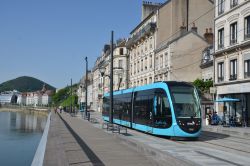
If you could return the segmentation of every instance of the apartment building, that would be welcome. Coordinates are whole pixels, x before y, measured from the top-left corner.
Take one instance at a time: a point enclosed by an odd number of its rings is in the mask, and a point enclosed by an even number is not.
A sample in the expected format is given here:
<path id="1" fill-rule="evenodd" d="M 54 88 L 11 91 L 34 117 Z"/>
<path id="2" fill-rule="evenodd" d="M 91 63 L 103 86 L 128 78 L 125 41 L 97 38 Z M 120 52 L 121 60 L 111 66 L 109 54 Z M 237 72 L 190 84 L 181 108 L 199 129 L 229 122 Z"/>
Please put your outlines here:
<path id="1" fill-rule="evenodd" d="M 84 109 L 82 108 L 85 107 L 86 95 L 86 75 L 81 78 L 77 91 L 78 101 L 78 102 L 80 106 L 80 109 Z M 87 88 L 87 94 L 88 98 L 87 98 L 88 100 L 87 101 L 88 109 L 93 109 L 93 73 L 90 71 L 88 71 Z"/>
<path id="2" fill-rule="evenodd" d="M 97 58 L 93 70 L 92 69 L 93 75 L 93 109 L 96 110 L 101 111 L 102 107 L 102 100 L 104 93 L 108 93 L 110 90 L 110 56 L 111 50 L 110 45 L 105 45 L 103 50 L 101 56 Z M 128 69 L 129 71 L 128 64 L 128 52 L 125 45 L 126 45 L 126 40 L 124 39 L 119 39 L 116 43 L 113 52 L 113 89 L 114 91 L 128 88 Z"/>
<path id="3" fill-rule="evenodd" d="M 200 67 L 203 57 L 204 51 L 208 49 L 208 47 L 212 47 L 213 41 L 213 31 L 214 5 L 213 1 L 205 0 L 206 1 L 194 0 L 183 1 L 179 0 L 171 0 L 173 1 L 168 1 L 164 4 L 158 9 L 157 24 L 157 28 L 155 56 L 155 81 L 160 81 L 164 80 L 169 81 L 183 81 L 192 82 L 198 78 L 202 78 L 202 73 L 206 73 L 207 68 L 202 68 Z"/>
<path id="4" fill-rule="evenodd" d="M 126 45 L 129 51 L 129 56 L 130 54 L 129 61 L 129 72 L 130 70 L 129 76 L 130 80 L 129 87 L 133 87 L 142 85 L 154 82 L 154 52 L 156 44 L 156 39 L 157 17 L 157 9 L 162 5 L 158 3 L 153 3 L 144 1 L 143 3 L 142 10 L 142 19 L 140 24 L 131 31 L 130 36 L 128 40 Z"/>
<path id="5" fill-rule="evenodd" d="M 232 118 L 236 123 L 241 124 L 250 124 L 250 0 L 216 0 L 215 17 L 215 51 L 214 55 L 215 73 L 215 84 L 217 91 L 217 99 L 225 97 L 232 98 L 240 101 L 238 102 L 226 102 L 222 104 L 216 103 L 216 110 L 218 110 L 218 114 L 222 115 L 227 121 Z"/>

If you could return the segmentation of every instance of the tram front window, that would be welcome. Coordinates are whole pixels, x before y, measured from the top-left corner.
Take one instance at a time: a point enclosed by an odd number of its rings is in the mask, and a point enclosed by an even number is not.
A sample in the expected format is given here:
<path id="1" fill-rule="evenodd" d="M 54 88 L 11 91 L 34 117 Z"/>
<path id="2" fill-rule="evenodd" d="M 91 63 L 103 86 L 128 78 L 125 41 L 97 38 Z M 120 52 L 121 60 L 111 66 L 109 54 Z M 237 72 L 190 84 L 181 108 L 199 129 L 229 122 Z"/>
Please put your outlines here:
<path id="1" fill-rule="evenodd" d="M 178 85 L 180 86 L 171 86 L 170 89 L 171 92 L 173 105 L 177 123 L 182 130 L 189 133 L 194 133 L 199 131 L 201 127 L 201 115 L 200 106 L 198 98 L 198 95 L 195 88 L 191 86 L 182 86 Z"/>
<path id="2" fill-rule="evenodd" d="M 191 86 L 172 86 L 171 89 L 172 97 L 175 113 L 176 118 L 200 118 L 201 116 L 200 105 L 199 107 L 198 97 L 195 88 Z"/>

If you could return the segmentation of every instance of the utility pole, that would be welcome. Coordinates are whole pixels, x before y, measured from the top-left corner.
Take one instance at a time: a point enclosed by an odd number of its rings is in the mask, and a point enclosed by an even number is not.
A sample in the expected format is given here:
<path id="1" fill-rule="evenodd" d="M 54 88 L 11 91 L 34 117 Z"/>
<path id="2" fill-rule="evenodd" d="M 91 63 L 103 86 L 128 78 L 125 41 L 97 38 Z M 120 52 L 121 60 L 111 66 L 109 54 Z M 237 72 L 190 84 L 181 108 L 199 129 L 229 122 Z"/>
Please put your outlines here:
<path id="1" fill-rule="evenodd" d="M 110 112 L 109 121 L 112 125 L 113 123 L 113 33 L 115 32 L 111 31 L 111 50 L 110 65 Z"/>
<path id="2" fill-rule="evenodd" d="M 87 90 L 88 86 L 87 87 L 88 75 L 88 62 L 87 57 L 85 57 L 86 65 L 86 72 L 85 85 L 85 118 L 87 118 L 87 92 L 88 94 Z"/>
<path id="3" fill-rule="evenodd" d="M 70 109 L 71 114 L 73 112 L 72 109 L 72 79 L 71 77 L 71 82 L 70 95 L 71 93 L 70 98 L 71 102 Z"/>

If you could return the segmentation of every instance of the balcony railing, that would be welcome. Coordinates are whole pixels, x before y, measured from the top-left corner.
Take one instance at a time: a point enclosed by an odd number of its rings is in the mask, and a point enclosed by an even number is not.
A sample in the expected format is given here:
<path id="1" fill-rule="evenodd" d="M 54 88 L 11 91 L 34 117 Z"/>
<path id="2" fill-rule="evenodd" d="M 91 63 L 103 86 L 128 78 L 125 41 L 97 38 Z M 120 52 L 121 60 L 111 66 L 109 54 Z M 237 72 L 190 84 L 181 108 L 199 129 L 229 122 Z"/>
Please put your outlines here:
<path id="1" fill-rule="evenodd" d="M 218 77 L 218 82 L 220 82 L 224 81 L 224 77 Z"/>
<path id="2" fill-rule="evenodd" d="M 218 49 L 223 49 L 224 48 L 224 44 L 218 44 Z"/>
<path id="3" fill-rule="evenodd" d="M 224 9 L 220 9 L 222 10 L 218 10 L 218 15 L 220 15 L 224 13 Z"/>
<path id="4" fill-rule="evenodd" d="M 139 40 L 147 35 L 151 34 L 150 33 L 155 31 L 156 27 L 156 23 L 152 22 L 150 23 L 149 23 L 137 33 L 131 38 L 128 40 L 127 45 L 128 47 L 139 41 Z"/>
<path id="5" fill-rule="evenodd" d="M 250 78 L 250 72 L 245 72 L 244 75 L 245 78 Z"/>
<path id="6" fill-rule="evenodd" d="M 237 39 L 231 39 L 230 41 L 230 45 L 235 45 L 237 43 Z"/>
<path id="7" fill-rule="evenodd" d="M 230 81 L 238 79 L 237 78 L 237 74 L 233 74 L 232 76 L 231 74 L 229 79 Z"/>
<path id="8" fill-rule="evenodd" d="M 231 7 L 232 8 L 238 5 L 238 0 L 231 0 L 230 8 Z"/>
<path id="9" fill-rule="evenodd" d="M 249 34 L 245 34 L 244 37 L 245 40 L 249 40 L 250 38 L 250 32 Z"/>

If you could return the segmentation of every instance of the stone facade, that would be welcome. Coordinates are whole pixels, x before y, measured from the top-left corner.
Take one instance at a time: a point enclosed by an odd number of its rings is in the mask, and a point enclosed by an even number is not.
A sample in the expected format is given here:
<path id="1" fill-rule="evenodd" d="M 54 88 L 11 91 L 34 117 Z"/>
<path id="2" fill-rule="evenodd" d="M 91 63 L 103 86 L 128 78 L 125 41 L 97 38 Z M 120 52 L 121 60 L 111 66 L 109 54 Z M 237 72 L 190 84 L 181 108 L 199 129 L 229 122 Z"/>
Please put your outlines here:
<path id="1" fill-rule="evenodd" d="M 217 4 L 215 12 L 215 57 L 214 55 L 215 63 L 215 85 L 217 88 L 217 99 L 224 97 L 236 98 L 240 100 L 240 102 L 234 103 L 225 103 L 226 107 L 222 107 L 221 104 L 216 103 L 216 110 L 227 119 L 231 118 L 235 118 L 237 123 L 246 123 L 250 124 L 250 79 L 250 20 L 250 1 L 240 0 L 236 0 L 226 1 L 216 0 L 216 4 Z"/>
<path id="2" fill-rule="evenodd" d="M 129 74 L 130 78 L 130 82 L 129 87 L 133 87 L 142 85 L 154 82 L 154 69 L 155 65 L 154 60 L 154 52 L 156 44 L 156 34 L 157 18 L 157 14 L 155 10 L 154 10 L 143 20 L 141 22 L 130 34 L 130 36 L 126 45 L 129 51 L 129 64 L 130 70 Z M 148 6 L 150 5 L 149 3 Z"/>
<path id="3" fill-rule="evenodd" d="M 101 55 L 102 56 L 98 57 L 92 70 L 92 78 L 93 82 L 92 87 L 92 99 L 93 103 L 91 109 L 98 111 L 101 111 L 102 107 L 102 100 L 104 93 L 105 93 L 109 92 L 110 86 L 110 62 L 109 64 L 111 50 L 110 49 L 110 45 L 105 45 Z M 126 42 L 126 40 L 122 39 L 116 42 L 113 53 L 113 66 L 114 70 L 113 75 L 113 90 L 115 91 L 119 89 L 124 89 L 128 88 L 128 78 L 129 80 L 128 71 L 129 71 L 128 64 L 128 52 L 125 46 Z M 101 69 L 104 69 L 103 77 L 100 71 Z"/>

